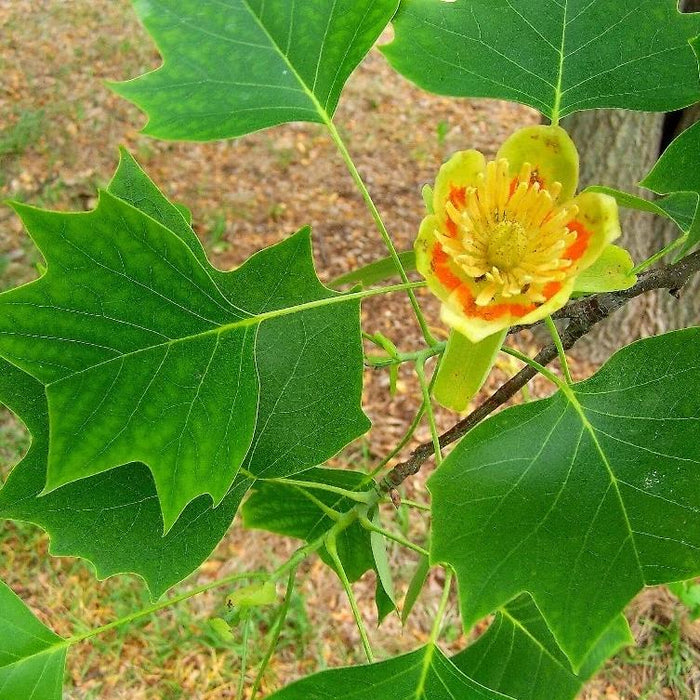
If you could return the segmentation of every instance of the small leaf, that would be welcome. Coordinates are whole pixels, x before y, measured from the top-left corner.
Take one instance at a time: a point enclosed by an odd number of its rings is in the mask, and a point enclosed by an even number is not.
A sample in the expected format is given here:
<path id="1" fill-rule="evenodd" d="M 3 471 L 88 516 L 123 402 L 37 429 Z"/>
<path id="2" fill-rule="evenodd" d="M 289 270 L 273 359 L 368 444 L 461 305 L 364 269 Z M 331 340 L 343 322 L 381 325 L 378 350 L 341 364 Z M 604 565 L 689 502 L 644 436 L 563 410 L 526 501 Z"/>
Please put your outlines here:
<path id="1" fill-rule="evenodd" d="M 374 664 L 327 670 L 300 680 L 269 696 L 269 700 L 326 700 L 330 698 L 338 700 L 504 700 L 508 697 L 488 689 L 464 675 L 438 648 L 429 645 L 411 653 Z"/>
<path id="2" fill-rule="evenodd" d="M 427 579 L 430 568 L 429 558 L 426 556 L 421 556 L 419 560 L 415 571 L 412 577 L 406 594 L 401 612 L 401 620 L 404 626 L 420 594 Z"/>
<path id="3" fill-rule="evenodd" d="M 571 661 L 574 672 L 581 668 L 591 648 L 634 595 L 645 586 L 689 578 L 700 573 L 700 486 L 696 477 L 700 461 L 700 444 L 696 438 L 700 413 L 700 329 L 692 328 L 641 341 L 622 349 L 591 378 L 560 391 L 551 398 L 507 409 L 470 432 L 429 479 L 433 516 L 431 559 L 451 564 L 457 573 L 463 622 L 467 628 L 520 593 L 528 590 L 560 647 Z"/>
<path id="4" fill-rule="evenodd" d="M 681 253 L 687 253 L 700 242 L 700 163 L 700 121 L 679 135 L 666 149 L 651 171 L 639 184 L 644 187 L 658 194 L 665 195 L 683 193 L 686 197 L 694 195 L 695 207 L 693 221 L 688 230 L 688 239 Z"/>
<path id="5" fill-rule="evenodd" d="M 275 125 L 298 121 L 325 123 L 333 115 L 346 80 L 373 45 L 397 9 L 398 0 L 306 0 L 299 2 L 284 0 L 235 0 L 223 4 L 214 0 L 135 0 L 134 8 L 163 55 L 163 66 L 131 81 L 110 85 L 114 91 L 138 105 L 150 118 L 143 132 L 159 138 L 202 141 L 235 137 Z"/>
<path id="6" fill-rule="evenodd" d="M 209 625 L 216 636 L 216 637 L 225 642 L 233 642 L 235 639 L 230 626 L 226 621 L 221 618 L 215 617 L 208 620 Z"/>
<path id="7" fill-rule="evenodd" d="M 233 592 L 228 598 L 232 606 L 242 608 L 257 607 L 271 605 L 277 602 L 278 598 L 275 584 L 271 581 L 266 581 L 242 587 Z"/>
<path id="8" fill-rule="evenodd" d="M 381 534 L 374 531 L 370 531 L 370 542 L 373 555 L 376 572 L 381 585 L 388 597 L 396 607 L 393 579 L 388 561 L 386 545 L 386 538 Z M 381 523 L 378 510 L 377 509 L 371 519 L 372 523 L 377 527 L 381 527 Z"/>
<path id="9" fill-rule="evenodd" d="M 451 658 L 452 662 L 464 673 L 486 686 L 520 700 L 573 700 L 581 690 L 582 686 L 597 670 L 604 661 L 622 648 L 634 642 L 625 618 L 620 614 L 598 641 L 584 662 L 584 668 L 578 675 L 573 672 L 567 658 L 560 649 L 537 608 L 530 597 L 524 594 L 509 603 L 496 616 L 486 633 L 464 651 Z"/>
<path id="10" fill-rule="evenodd" d="M 68 644 L 40 622 L 6 584 L 0 581 L 0 700 L 60 700 L 62 696 L 62 685 Z"/>
<path id="11" fill-rule="evenodd" d="M 700 86 L 697 57 L 690 42 L 700 33 L 700 16 L 679 13 L 677 0 L 645 0 L 630 6 L 617 0 L 561 0 L 459 0 L 453 3 L 434 0 L 403 0 L 394 22 L 396 40 L 382 49 L 394 68 L 427 91 L 460 97 L 486 97 L 511 100 L 532 106 L 556 122 L 567 114 L 586 109 L 615 108 L 662 112 L 682 108 L 700 99 Z"/>
<path id="12" fill-rule="evenodd" d="M 636 275 L 629 274 L 635 265 L 627 249 L 610 244 L 603 251 L 601 255 L 592 265 L 577 276 L 574 289 L 575 292 L 592 293 L 609 292 L 628 289 L 636 283 L 637 279 Z"/>
<path id="13" fill-rule="evenodd" d="M 334 525 L 334 521 L 297 487 L 277 482 L 258 481 L 242 509 L 243 525 L 248 528 L 264 530 L 310 542 L 315 540 Z M 314 483 L 339 487 L 348 490 L 370 491 L 371 485 L 365 484 L 366 475 L 360 472 L 345 470 L 314 468 L 306 471 L 294 480 L 308 481 L 310 494 L 328 507 L 341 513 L 349 510 L 356 504 L 348 498 L 312 487 Z M 336 544 L 339 557 L 350 582 L 358 581 L 368 570 L 376 570 L 385 563 L 376 561 L 369 532 L 357 522 L 339 534 Z M 391 594 L 383 588 L 382 577 L 378 575 L 376 593 L 380 621 L 395 609 Z M 333 561 L 324 547 L 319 550 L 319 556 L 329 567 L 334 568 Z"/>
<path id="14" fill-rule="evenodd" d="M 433 391 L 435 400 L 443 406 L 452 410 L 460 412 L 465 410 L 470 402 L 482 387 L 487 378 L 506 337 L 508 329 L 504 330 L 487 337 L 478 343 L 474 343 L 455 330 L 451 331 L 445 353 L 439 367 Z"/>

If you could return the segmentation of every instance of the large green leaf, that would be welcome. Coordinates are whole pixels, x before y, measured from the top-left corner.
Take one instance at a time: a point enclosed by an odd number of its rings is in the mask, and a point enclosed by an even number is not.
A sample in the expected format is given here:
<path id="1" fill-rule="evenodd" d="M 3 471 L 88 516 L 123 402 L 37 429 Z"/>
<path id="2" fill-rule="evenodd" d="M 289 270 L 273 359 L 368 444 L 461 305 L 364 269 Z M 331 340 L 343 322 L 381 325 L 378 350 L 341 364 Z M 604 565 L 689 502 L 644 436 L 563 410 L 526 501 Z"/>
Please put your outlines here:
<path id="1" fill-rule="evenodd" d="M 314 502 L 314 498 L 340 513 L 344 513 L 355 505 L 350 499 L 318 488 L 314 488 L 314 484 L 327 485 L 353 491 L 366 491 L 371 489 L 370 483 L 363 486 L 367 474 L 349 470 L 325 469 L 316 468 L 306 471 L 298 479 L 309 484 L 309 488 L 277 482 L 258 481 L 242 509 L 243 522 L 246 528 L 264 530 L 310 542 L 315 540 L 332 528 L 334 521 Z M 357 581 L 369 570 L 377 572 L 379 567 L 373 549 L 369 531 L 355 522 L 340 534 L 337 541 L 337 551 L 348 579 L 352 582 Z M 378 575 L 376 599 L 380 620 L 396 608 Z M 335 569 L 333 561 L 323 546 L 319 551 L 319 555 L 326 564 Z M 307 497 L 305 490 L 313 497 Z"/>
<path id="2" fill-rule="evenodd" d="M 697 439 L 700 416 L 700 329 L 693 328 L 641 341 L 619 351 L 595 376 L 545 400 L 508 409 L 470 432 L 427 482 L 433 497 L 432 559 L 451 563 L 458 575 L 463 622 L 468 627 L 521 592 L 530 592 L 558 643 L 578 671 L 592 647 L 631 598 L 643 587 L 692 577 L 700 572 L 700 443 Z"/>
<path id="3" fill-rule="evenodd" d="M 130 81 L 113 85 L 115 91 L 138 105 L 150 117 L 144 133 L 164 139 L 207 140 L 235 137 L 268 127 L 294 121 L 327 122 L 334 111 L 346 80 L 375 42 L 397 9 L 398 0 L 139 0 L 134 0 L 135 9 L 163 55 L 164 63 L 159 69 Z"/>
<path id="4" fill-rule="evenodd" d="M 49 270 L 40 280 L 0 295 L 0 354 L 45 384 L 51 421 L 47 490 L 132 462 L 145 462 L 153 472 L 167 532 L 189 501 L 208 492 L 217 506 L 225 497 L 243 460 L 253 473 L 282 474 L 303 470 L 330 456 L 369 426 L 360 408 L 362 364 L 358 304 L 322 287 L 314 273 L 308 229 L 261 253 L 230 274 L 219 273 L 192 251 L 193 243 L 111 193 L 102 193 L 97 210 L 84 214 L 64 214 L 15 205 L 46 258 Z M 319 429 L 318 416 L 328 419 L 328 428 L 316 445 L 311 438 Z"/>
<path id="5" fill-rule="evenodd" d="M 298 681 L 269 696 L 269 700 L 378 700 L 500 700 L 508 697 L 488 689 L 464 675 L 438 648 L 428 645 L 411 653 L 369 665 L 327 670 Z"/>
<path id="6" fill-rule="evenodd" d="M 523 594 L 499 611 L 486 633 L 464 651 L 451 658 L 452 662 L 467 675 L 486 686 L 521 700 L 572 700 L 580 691 L 584 682 L 592 676 L 606 659 L 634 641 L 624 615 L 619 615 L 589 653 L 579 674 L 573 672 L 567 658 L 558 647 L 549 629 L 530 596 Z"/>
<path id="7" fill-rule="evenodd" d="M 0 581 L 0 700 L 60 700 L 62 696 L 62 685 L 67 647 L 65 641 L 41 623 L 4 582 Z"/>
<path id="8" fill-rule="evenodd" d="M 79 556 L 92 562 L 100 579 L 126 572 L 138 574 L 145 580 L 153 596 L 158 597 L 197 568 L 210 554 L 227 530 L 250 483 L 248 479 L 237 477 L 232 488 L 219 507 L 213 509 L 210 498 L 201 496 L 187 506 L 172 529 L 163 537 L 163 520 L 152 475 L 144 464 L 130 464 L 72 483 L 39 498 L 45 483 L 48 452 L 48 411 L 44 388 L 38 381 L 4 360 L 0 360 L 0 400 L 21 418 L 32 435 L 32 444 L 25 458 L 12 471 L 0 493 L 0 517 L 34 523 L 47 531 L 51 538 L 50 553 L 55 556 Z"/>
<path id="9" fill-rule="evenodd" d="M 506 99 L 528 104 L 554 120 L 576 111 L 606 107 L 653 111 L 665 111 L 684 107 L 700 99 L 700 87 L 697 58 L 689 42 L 700 33 L 700 16 L 679 13 L 677 0 L 643 0 L 630 4 L 614 0 L 458 0 L 449 3 L 438 0 L 404 0 L 394 21 L 396 40 L 383 49 L 395 69 L 427 90 L 444 95 Z"/>
<path id="10" fill-rule="evenodd" d="M 259 332 L 256 355 L 261 394 L 253 446 L 246 459 L 245 467 L 251 472 L 268 476 L 290 474 L 322 463 L 369 426 L 358 405 L 360 386 L 359 326 L 352 314 L 338 314 L 336 310 L 321 308 L 305 312 L 301 323 L 293 317 L 286 316 L 267 321 Z M 202 246 L 188 223 L 126 151 L 122 151 L 119 167 L 109 187 L 110 191 L 151 216 L 174 232 L 206 266 L 221 292 L 230 299 L 246 298 L 249 312 L 258 314 L 306 301 L 312 289 L 319 297 L 329 293 L 317 282 L 308 241 L 300 242 L 299 248 L 279 246 L 257 256 L 258 266 L 244 266 L 234 272 L 223 272 L 209 266 Z M 338 358 L 346 358 L 341 371 L 331 371 Z M 280 355 L 278 338 L 284 338 L 288 352 Z M 309 341 L 317 335 L 323 337 L 323 344 Z M 310 372 L 309 368 L 319 365 L 324 369 Z M 274 300 L 270 298 L 269 288 L 275 288 Z"/>

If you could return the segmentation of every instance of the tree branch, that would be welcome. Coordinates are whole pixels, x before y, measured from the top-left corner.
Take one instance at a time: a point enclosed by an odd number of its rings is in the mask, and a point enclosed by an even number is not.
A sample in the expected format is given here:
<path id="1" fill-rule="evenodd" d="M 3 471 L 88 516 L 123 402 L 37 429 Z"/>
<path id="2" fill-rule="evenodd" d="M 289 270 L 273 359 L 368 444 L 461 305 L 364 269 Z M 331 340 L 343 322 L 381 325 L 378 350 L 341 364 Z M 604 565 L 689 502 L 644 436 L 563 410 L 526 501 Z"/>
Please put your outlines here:
<path id="1" fill-rule="evenodd" d="M 597 324 L 638 296 L 657 289 L 666 289 L 677 298 L 682 288 L 694 274 L 700 271 L 700 250 L 674 264 L 643 273 L 633 287 L 622 291 L 598 294 L 572 301 L 553 315 L 554 319 L 568 319 L 569 323 L 561 336 L 564 349 L 568 350 Z M 509 400 L 538 373 L 532 367 L 527 366 L 506 382 L 471 413 L 439 436 L 440 447 L 444 447 L 458 440 L 490 414 Z M 403 483 L 408 477 L 417 473 L 425 462 L 434 454 L 433 441 L 420 444 L 412 453 L 408 460 L 395 466 L 380 483 L 381 491 L 387 492 Z M 541 350 L 534 359 L 544 367 L 557 357 L 557 347 L 552 343 Z M 514 326 L 509 333 L 516 333 L 533 326 Z"/>

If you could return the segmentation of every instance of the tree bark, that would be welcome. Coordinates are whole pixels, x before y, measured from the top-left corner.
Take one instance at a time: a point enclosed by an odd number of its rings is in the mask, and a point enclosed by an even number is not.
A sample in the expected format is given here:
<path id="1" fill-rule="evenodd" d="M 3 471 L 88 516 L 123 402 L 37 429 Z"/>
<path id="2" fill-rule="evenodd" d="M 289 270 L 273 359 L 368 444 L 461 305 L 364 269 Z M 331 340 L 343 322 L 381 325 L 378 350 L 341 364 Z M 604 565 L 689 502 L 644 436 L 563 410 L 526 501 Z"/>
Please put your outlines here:
<path id="1" fill-rule="evenodd" d="M 590 185 L 606 185 L 647 197 L 651 194 L 638 188 L 637 184 L 657 161 L 664 115 L 613 110 L 598 110 L 577 113 L 565 119 L 562 125 L 569 132 L 577 146 L 581 159 L 580 189 Z M 603 323 L 577 345 L 574 356 L 600 362 L 606 360 L 616 349 L 638 338 L 653 334 L 658 325 L 658 300 L 649 295 L 630 304 L 611 322 Z M 623 235 L 618 243 L 629 250 L 635 262 L 643 260 L 659 248 L 658 235 L 654 234 L 651 214 L 621 209 L 620 216 Z"/>

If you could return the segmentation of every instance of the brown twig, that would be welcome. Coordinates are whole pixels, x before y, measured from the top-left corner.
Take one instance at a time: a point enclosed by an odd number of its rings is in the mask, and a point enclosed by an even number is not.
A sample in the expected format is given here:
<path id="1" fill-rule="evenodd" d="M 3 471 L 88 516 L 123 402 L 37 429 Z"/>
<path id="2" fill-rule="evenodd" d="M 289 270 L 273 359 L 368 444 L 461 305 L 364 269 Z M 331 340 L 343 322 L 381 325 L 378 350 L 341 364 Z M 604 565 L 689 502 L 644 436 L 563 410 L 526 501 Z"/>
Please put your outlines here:
<path id="1" fill-rule="evenodd" d="M 596 325 L 636 297 L 653 290 L 666 289 L 675 296 L 695 273 L 700 272 L 700 250 L 674 264 L 643 273 L 632 288 L 622 291 L 598 294 L 572 301 L 553 315 L 554 319 L 568 319 L 569 323 L 561 335 L 563 346 L 567 351 Z M 491 395 L 471 413 L 439 436 L 440 447 L 444 447 L 458 440 L 494 411 L 510 399 L 538 373 L 532 366 L 526 366 Z M 395 466 L 381 482 L 381 490 L 386 492 L 397 487 L 410 476 L 416 474 L 435 451 L 431 441 L 419 445 L 407 460 Z M 538 363 L 545 366 L 558 356 L 555 344 L 550 344 L 541 350 L 534 359 Z M 510 332 L 515 333 L 532 326 L 515 326 Z"/>

